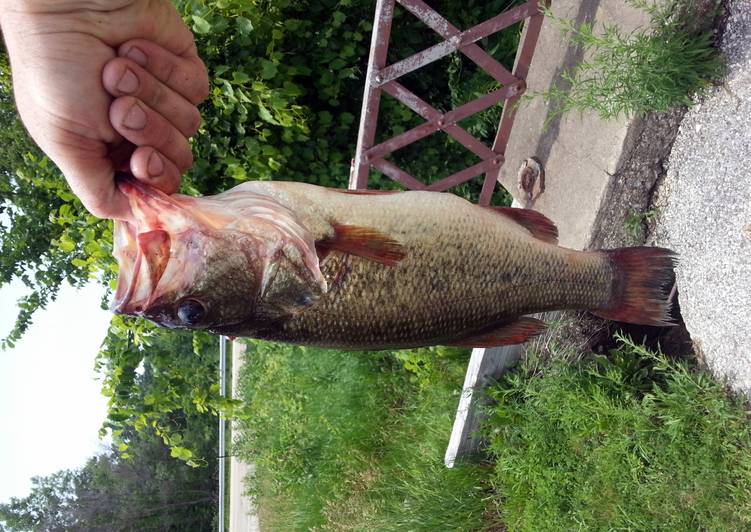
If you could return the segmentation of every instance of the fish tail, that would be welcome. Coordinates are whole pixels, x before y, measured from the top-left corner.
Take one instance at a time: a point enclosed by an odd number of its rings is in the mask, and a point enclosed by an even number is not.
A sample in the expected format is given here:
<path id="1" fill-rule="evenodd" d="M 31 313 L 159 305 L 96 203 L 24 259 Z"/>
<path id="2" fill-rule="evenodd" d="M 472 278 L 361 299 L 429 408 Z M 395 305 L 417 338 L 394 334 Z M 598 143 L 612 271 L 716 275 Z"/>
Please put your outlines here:
<path id="1" fill-rule="evenodd" d="M 614 275 L 610 303 L 606 308 L 594 309 L 593 313 L 605 319 L 652 326 L 669 326 L 675 324 L 671 317 L 671 304 L 668 293 L 675 279 L 674 268 L 676 261 L 676 254 L 669 249 L 654 247 L 631 247 L 604 251 L 613 269 Z"/>

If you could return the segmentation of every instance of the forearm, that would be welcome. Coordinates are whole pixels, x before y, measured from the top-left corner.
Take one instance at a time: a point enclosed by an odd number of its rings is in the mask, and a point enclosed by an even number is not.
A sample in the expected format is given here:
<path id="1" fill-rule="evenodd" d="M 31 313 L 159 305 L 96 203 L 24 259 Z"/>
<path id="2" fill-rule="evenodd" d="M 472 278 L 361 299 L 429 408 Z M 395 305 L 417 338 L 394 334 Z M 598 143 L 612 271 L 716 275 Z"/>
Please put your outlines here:
<path id="1" fill-rule="evenodd" d="M 79 25 L 91 28 L 92 24 L 98 22 L 104 26 L 108 17 L 101 16 L 125 8 L 134 3 L 134 0 L 0 0 L 0 28 L 8 41 L 8 35 L 18 34 L 41 33 L 52 33 L 62 31 L 77 31 Z M 105 29 L 103 33 L 110 31 Z"/>
<path id="2" fill-rule="evenodd" d="M 0 4 L 3 13 L 8 12 L 38 14 L 63 13 L 68 13 L 76 11 L 112 11 L 122 8 L 132 3 L 132 0 L 0 0 Z"/>

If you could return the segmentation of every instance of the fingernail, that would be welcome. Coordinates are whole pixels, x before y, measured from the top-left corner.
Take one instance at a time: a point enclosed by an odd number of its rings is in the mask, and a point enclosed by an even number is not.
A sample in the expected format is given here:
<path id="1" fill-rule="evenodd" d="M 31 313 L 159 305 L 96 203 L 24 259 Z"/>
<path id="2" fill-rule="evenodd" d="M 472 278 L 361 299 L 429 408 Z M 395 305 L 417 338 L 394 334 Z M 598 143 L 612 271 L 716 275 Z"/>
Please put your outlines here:
<path id="1" fill-rule="evenodd" d="M 125 55 L 132 60 L 141 66 L 146 66 L 148 59 L 146 55 L 140 48 L 134 46 L 129 49 Z"/>
<path id="2" fill-rule="evenodd" d="M 118 90 L 124 93 L 133 93 L 137 91 L 139 86 L 139 81 L 137 76 L 130 69 L 126 69 L 119 82 L 117 86 Z"/>
<path id="3" fill-rule="evenodd" d="M 164 164 L 161 157 L 154 151 L 149 157 L 147 169 L 150 176 L 157 176 L 161 175 L 164 171 Z"/>
<path id="4" fill-rule="evenodd" d="M 123 120 L 123 125 L 127 128 L 133 130 L 140 130 L 145 127 L 147 118 L 143 109 L 136 103 L 134 103 L 126 115 Z"/>

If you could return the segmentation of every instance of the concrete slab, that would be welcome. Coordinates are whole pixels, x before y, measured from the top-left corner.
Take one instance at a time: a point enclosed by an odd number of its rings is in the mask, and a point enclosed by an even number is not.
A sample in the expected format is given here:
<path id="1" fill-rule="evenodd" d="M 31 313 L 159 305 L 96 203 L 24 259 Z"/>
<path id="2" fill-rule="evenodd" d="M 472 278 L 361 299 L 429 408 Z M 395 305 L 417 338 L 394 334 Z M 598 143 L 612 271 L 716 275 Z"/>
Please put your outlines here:
<path id="1" fill-rule="evenodd" d="M 590 245 L 599 212 L 612 180 L 621 163 L 623 152 L 627 150 L 631 129 L 640 122 L 624 119 L 605 121 L 592 112 L 554 117 L 556 110 L 539 97 L 522 103 L 519 107 L 506 151 L 506 161 L 502 167 L 499 180 L 520 201 L 524 200 L 517 190 L 517 172 L 523 160 L 535 156 L 546 168 L 546 190 L 534 204 L 534 208 L 550 218 L 558 225 L 561 245 L 581 249 Z M 545 92 L 556 84 L 565 89 L 567 85 L 560 76 L 584 59 L 585 55 L 581 49 L 567 41 L 553 21 L 545 19 L 527 80 L 528 92 Z M 601 24 L 617 24 L 624 34 L 649 23 L 649 18 L 645 13 L 628 5 L 621 0 L 565 0 L 552 2 L 551 11 L 557 18 L 572 20 L 577 24 L 593 22 L 597 28 Z"/>

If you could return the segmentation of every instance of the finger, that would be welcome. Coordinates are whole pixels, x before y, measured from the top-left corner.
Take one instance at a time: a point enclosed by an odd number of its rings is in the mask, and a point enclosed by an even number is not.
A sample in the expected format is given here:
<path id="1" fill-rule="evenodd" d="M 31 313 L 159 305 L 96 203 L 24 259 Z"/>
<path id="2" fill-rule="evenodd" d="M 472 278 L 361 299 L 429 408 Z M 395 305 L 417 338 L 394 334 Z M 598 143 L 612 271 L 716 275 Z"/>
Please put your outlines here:
<path id="1" fill-rule="evenodd" d="M 67 180 L 72 191 L 80 200 L 86 209 L 92 214 L 100 218 L 120 219 L 125 220 L 132 218 L 131 212 L 128 200 L 115 186 L 114 178 L 115 168 L 110 157 L 111 148 L 101 141 L 75 135 L 64 135 L 60 140 L 60 146 L 77 146 L 77 151 L 53 151 L 51 156 Z"/>
<path id="2" fill-rule="evenodd" d="M 83 187 L 73 180 L 70 181 L 70 187 L 74 194 L 78 196 L 86 210 L 98 218 L 108 218 L 114 220 L 130 220 L 134 216 L 130 209 L 130 203 L 123 193 L 116 187 L 114 179 L 110 178 L 92 182 Z"/>
<path id="3" fill-rule="evenodd" d="M 194 46 L 182 56 L 175 55 L 151 41 L 140 39 L 134 39 L 121 45 L 118 50 L 118 56 L 129 58 L 149 72 L 164 84 L 194 104 L 198 104 L 207 98 L 209 94 L 209 85 L 206 67 L 196 54 Z"/>
<path id="4" fill-rule="evenodd" d="M 192 154 L 187 138 L 180 133 L 171 123 L 144 103 L 131 96 L 124 96 L 114 100 L 110 108 L 110 120 L 113 126 L 123 137 L 137 146 L 149 146 L 153 147 L 173 163 L 181 172 L 187 170 L 192 165 Z"/>
<path id="5" fill-rule="evenodd" d="M 179 188 L 181 176 L 180 172 L 174 164 L 151 146 L 143 146 L 136 149 L 131 158 L 130 163 L 131 172 L 134 177 L 151 185 L 159 189 L 168 194 L 176 193 Z"/>
<path id="6" fill-rule="evenodd" d="M 129 59 L 125 58 L 115 58 L 107 63 L 104 68 L 102 78 L 105 89 L 114 97 L 129 95 L 135 96 L 154 110 L 170 121 L 184 136 L 189 137 L 195 134 L 200 126 L 201 116 L 196 107 L 182 96 L 158 80 L 151 74 Z"/>

